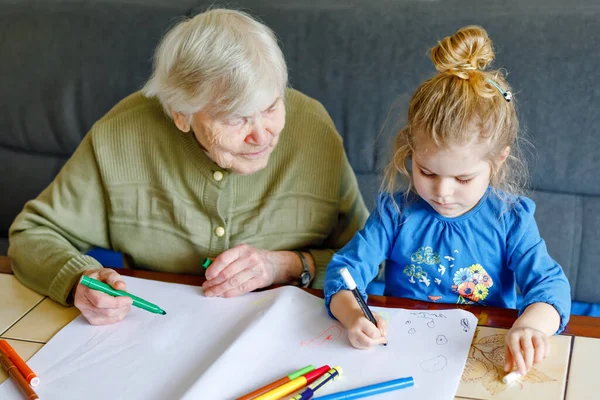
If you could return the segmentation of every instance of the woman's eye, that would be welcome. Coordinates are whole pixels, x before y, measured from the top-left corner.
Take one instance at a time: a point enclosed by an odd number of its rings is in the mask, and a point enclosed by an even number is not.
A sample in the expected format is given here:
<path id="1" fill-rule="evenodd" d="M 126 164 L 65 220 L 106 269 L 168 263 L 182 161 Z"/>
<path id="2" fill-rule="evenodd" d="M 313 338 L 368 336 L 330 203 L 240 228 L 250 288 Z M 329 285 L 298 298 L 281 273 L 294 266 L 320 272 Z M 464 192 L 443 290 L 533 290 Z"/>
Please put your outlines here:
<path id="1" fill-rule="evenodd" d="M 276 105 L 274 105 L 274 106 L 270 108 L 263 112 L 264 115 L 268 115 L 272 113 L 276 110 Z"/>
<path id="2" fill-rule="evenodd" d="M 227 121 L 227 125 L 234 126 L 238 126 L 242 125 L 245 121 L 245 118 L 239 117 L 238 118 L 234 118 Z"/>

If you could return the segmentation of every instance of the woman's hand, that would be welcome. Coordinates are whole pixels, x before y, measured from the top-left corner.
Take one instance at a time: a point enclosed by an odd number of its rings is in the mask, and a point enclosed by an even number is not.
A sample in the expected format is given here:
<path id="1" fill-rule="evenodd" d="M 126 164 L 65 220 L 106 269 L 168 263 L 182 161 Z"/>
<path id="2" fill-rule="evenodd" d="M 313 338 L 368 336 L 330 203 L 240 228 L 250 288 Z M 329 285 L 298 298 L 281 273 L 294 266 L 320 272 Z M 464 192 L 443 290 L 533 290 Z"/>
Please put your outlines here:
<path id="1" fill-rule="evenodd" d="M 386 337 L 388 328 L 387 321 L 381 317 L 378 313 L 373 313 L 377 323 L 377 327 L 367 319 L 364 314 L 353 295 L 349 290 L 341 290 L 331 297 L 330 308 L 331 312 L 348 331 L 348 336 L 351 343 L 355 348 L 362 349 L 367 349 L 376 345 L 388 343 Z"/>
<path id="2" fill-rule="evenodd" d="M 541 331 L 531 327 L 521 326 L 513 326 L 507 333 L 505 339 L 505 364 L 504 368 L 505 372 L 510 372 L 515 365 L 521 375 L 526 375 L 534 365 L 545 359 L 549 355 L 550 347 L 549 335 Z"/>
<path id="3" fill-rule="evenodd" d="M 206 281 L 202 286 L 207 297 L 234 297 L 275 283 L 285 267 L 286 263 L 280 252 L 258 249 L 248 245 L 242 244 L 225 251 L 216 258 L 205 273 Z M 294 253 L 287 252 L 293 257 L 297 257 Z"/>
<path id="4" fill-rule="evenodd" d="M 74 300 L 74 304 L 91 325 L 104 325 L 113 324 L 122 320 L 129 313 L 132 303 L 132 299 L 126 296 L 114 297 L 93 289 L 79 283 L 75 289 Z M 106 283 L 117 290 L 126 290 L 126 285 L 121 276 L 115 271 L 111 269 L 103 268 L 101 269 L 85 270 L 82 274 Z"/>

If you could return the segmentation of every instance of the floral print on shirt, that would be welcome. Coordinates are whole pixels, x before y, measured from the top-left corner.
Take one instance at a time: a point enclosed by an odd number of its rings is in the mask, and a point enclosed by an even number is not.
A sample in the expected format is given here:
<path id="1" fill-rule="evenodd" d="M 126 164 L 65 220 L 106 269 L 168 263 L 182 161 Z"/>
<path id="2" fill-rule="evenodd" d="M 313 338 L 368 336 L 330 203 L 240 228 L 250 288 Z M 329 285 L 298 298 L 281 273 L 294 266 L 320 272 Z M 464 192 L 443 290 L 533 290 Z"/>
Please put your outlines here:
<path id="1" fill-rule="evenodd" d="M 454 273 L 452 290 L 458 294 L 457 304 L 461 304 L 473 302 L 482 302 L 489 295 L 489 288 L 493 287 L 493 282 L 490 276 L 480 264 L 474 264 L 469 267 L 461 268 Z"/>
<path id="2" fill-rule="evenodd" d="M 404 267 L 403 273 L 409 277 L 409 282 L 415 283 L 415 277 L 420 282 L 428 286 L 430 285 L 431 281 L 428 276 L 427 272 L 424 271 L 421 264 L 430 265 L 436 265 L 440 263 L 440 258 L 438 254 L 434 252 L 430 246 L 423 246 L 410 256 L 412 263 Z"/>
<path id="3" fill-rule="evenodd" d="M 451 290 L 458 295 L 456 303 L 461 304 L 484 303 L 484 300 L 488 297 L 490 288 L 493 286 L 493 281 L 490 276 L 480 264 L 473 264 L 468 267 L 453 269 L 454 264 L 451 264 L 448 271 L 449 277 L 442 281 L 443 276 L 448 269 L 442 264 L 441 257 L 429 246 L 422 246 L 415 252 L 410 257 L 411 264 L 405 266 L 403 272 L 408 278 L 408 280 L 411 284 L 422 283 L 430 288 L 432 278 L 438 286 L 450 279 Z M 436 301 L 442 298 L 442 297 L 437 289 L 434 289 L 430 292 L 437 295 L 429 298 Z M 443 257 L 449 262 L 453 262 L 456 258 L 449 256 Z M 424 289 L 429 292 L 430 289 Z M 457 249 L 454 253 L 458 253 Z"/>

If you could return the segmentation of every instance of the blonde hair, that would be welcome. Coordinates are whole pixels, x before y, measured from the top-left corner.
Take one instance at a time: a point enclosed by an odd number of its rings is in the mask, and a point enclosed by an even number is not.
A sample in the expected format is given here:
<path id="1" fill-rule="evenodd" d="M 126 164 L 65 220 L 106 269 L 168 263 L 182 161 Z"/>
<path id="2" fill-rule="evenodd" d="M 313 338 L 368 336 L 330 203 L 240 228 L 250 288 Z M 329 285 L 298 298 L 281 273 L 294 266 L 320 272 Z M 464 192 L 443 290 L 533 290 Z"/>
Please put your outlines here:
<path id="1" fill-rule="evenodd" d="M 214 116 L 221 117 L 254 112 L 258 105 L 270 99 L 276 89 L 282 96 L 288 81 L 288 75 L 284 57 L 273 31 L 244 12 L 224 9 L 213 9 L 181 22 L 172 28 L 164 37 L 155 52 L 153 73 L 142 90 L 145 96 L 158 98 L 166 114 L 171 118 L 174 111 L 190 116 L 199 111 L 205 111 Z"/>
<path id="2" fill-rule="evenodd" d="M 444 38 L 431 51 L 431 57 L 438 74 L 421 84 L 412 97 L 408 111 L 408 123 L 397 133 L 392 160 L 386 167 L 382 190 L 392 194 L 396 191 L 398 174 L 406 187 L 405 195 L 407 202 L 413 187 L 412 178 L 405 164 L 415 151 L 415 135 L 427 135 L 440 149 L 451 145 L 468 143 L 473 140 L 486 141 L 491 145 L 486 157 L 491 166 L 490 186 L 509 194 L 519 195 L 524 190 L 527 180 L 527 170 L 522 158 L 518 138 L 519 125 L 514 101 L 507 101 L 501 92 L 490 80 L 506 92 L 510 91 L 510 87 L 499 70 L 484 71 L 494 58 L 492 43 L 485 30 L 478 26 L 466 26 L 457 31 L 454 35 Z M 512 151 L 504 163 L 496 161 L 508 145 Z M 479 137 L 473 137 L 473 126 L 478 127 Z"/>

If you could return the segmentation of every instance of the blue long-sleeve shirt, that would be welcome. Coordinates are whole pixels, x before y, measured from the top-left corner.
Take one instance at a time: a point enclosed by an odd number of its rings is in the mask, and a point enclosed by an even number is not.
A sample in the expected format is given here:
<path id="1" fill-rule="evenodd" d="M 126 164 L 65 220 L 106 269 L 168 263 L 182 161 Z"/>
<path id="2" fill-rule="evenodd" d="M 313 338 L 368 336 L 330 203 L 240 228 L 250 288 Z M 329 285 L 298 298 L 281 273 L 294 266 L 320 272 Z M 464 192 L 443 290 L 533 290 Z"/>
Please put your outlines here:
<path id="1" fill-rule="evenodd" d="M 332 259 L 327 268 L 324 288 L 327 310 L 332 296 L 346 286 L 338 270 L 344 267 L 348 268 L 365 300 L 366 287 L 377 275 L 381 262 L 386 261 L 384 295 L 436 302 L 463 304 L 473 303 L 506 308 L 516 308 L 517 284 L 524 296 L 519 315 L 532 303 L 543 302 L 554 306 L 561 318 L 559 333 L 568 322 L 571 302 L 569 283 L 560 265 L 549 256 L 534 219 L 535 203 L 527 197 L 510 197 L 501 200 L 489 187 L 480 202 L 469 212 L 454 218 L 445 218 L 418 197 L 407 204 L 403 193 L 393 195 L 400 210 L 393 205 L 390 194 L 380 195 L 376 208 L 371 214 L 364 227 Z"/>

